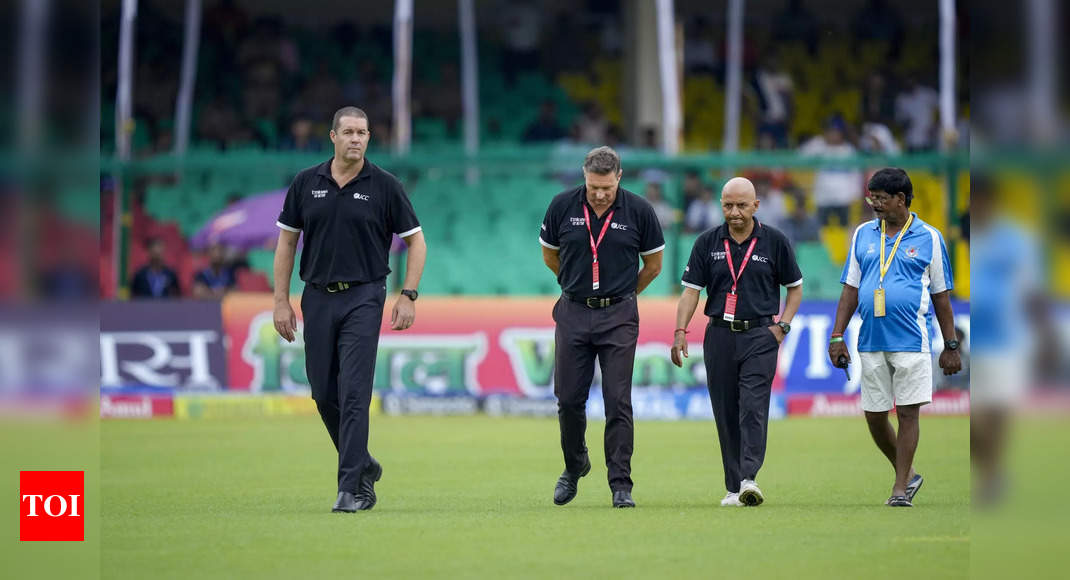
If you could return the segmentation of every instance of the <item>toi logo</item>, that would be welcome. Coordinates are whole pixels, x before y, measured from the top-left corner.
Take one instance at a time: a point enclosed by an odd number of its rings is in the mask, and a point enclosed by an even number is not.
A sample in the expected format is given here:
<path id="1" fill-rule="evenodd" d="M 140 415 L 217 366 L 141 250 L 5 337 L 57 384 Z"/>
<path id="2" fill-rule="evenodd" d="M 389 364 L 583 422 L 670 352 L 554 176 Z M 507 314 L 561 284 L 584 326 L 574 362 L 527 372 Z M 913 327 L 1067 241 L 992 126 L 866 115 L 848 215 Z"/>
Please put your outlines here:
<path id="1" fill-rule="evenodd" d="M 20 471 L 20 541 L 84 541 L 84 471 Z"/>

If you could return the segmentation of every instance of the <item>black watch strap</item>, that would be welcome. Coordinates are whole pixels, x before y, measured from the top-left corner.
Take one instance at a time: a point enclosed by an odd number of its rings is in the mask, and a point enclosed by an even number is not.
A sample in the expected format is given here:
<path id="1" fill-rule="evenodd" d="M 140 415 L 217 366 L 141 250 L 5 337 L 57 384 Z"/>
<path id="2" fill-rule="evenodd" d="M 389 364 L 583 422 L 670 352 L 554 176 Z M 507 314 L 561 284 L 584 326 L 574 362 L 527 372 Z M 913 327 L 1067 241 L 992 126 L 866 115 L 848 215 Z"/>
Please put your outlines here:
<path id="1" fill-rule="evenodd" d="M 781 328 L 785 335 L 789 333 L 791 328 L 790 324 L 782 321 L 777 323 L 777 325 Z"/>
<path id="2" fill-rule="evenodd" d="M 945 348 L 952 351 L 956 351 L 960 348 L 960 344 L 958 340 L 952 340 L 945 342 Z"/>
<path id="3" fill-rule="evenodd" d="M 418 291 L 414 289 L 402 289 L 401 294 L 407 297 L 412 301 L 416 301 L 418 297 Z"/>

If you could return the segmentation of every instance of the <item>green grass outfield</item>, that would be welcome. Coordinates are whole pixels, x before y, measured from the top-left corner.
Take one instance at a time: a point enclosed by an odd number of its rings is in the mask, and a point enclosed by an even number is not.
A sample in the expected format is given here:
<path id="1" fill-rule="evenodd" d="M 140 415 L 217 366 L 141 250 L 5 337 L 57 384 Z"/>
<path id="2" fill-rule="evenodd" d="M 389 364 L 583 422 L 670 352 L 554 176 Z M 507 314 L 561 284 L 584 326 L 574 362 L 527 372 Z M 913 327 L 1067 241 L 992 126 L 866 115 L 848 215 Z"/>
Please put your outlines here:
<path id="1" fill-rule="evenodd" d="M 713 422 L 639 422 L 636 427 L 634 510 L 611 509 L 601 446 L 602 422 L 591 422 L 588 433 L 594 469 L 581 483 L 578 497 L 566 507 L 552 505 L 552 489 L 561 467 L 556 420 L 475 417 L 374 417 L 370 447 L 386 470 L 377 488 L 379 503 L 371 513 L 329 514 L 335 495 L 335 453 L 318 417 L 185 421 L 108 421 L 101 424 L 102 578 L 189 578 L 570 577 L 622 578 L 643 577 L 845 578 L 966 577 L 970 563 L 968 419 L 924 417 L 917 468 L 927 478 L 912 510 L 883 507 L 894 473 L 870 440 L 863 419 L 793 419 L 771 423 L 768 457 L 758 480 L 768 499 L 759 508 L 720 508 L 718 502 L 725 495 Z"/>

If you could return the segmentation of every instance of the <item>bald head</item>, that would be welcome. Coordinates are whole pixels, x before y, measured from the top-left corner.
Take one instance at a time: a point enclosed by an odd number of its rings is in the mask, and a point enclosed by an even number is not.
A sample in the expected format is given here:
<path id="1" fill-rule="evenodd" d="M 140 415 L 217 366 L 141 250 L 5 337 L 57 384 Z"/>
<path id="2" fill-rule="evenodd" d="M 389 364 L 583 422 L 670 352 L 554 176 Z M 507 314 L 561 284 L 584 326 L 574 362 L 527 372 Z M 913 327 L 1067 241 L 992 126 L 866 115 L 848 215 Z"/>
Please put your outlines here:
<path id="1" fill-rule="evenodd" d="M 746 230 L 751 227 L 753 215 L 757 211 L 759 203 L 753 183 L 748 179 L 741 177 L 734 177 L 726 182 L 722 189 L 721 198 L 722 208 L 726 222 L 732 230 Z"/>
<path id="2" fill-rule="evenodd" d="M 734 199 L 755 201 L 757 197 L 753 183 L 749 179 L 742 177 L 734 177 L 727 181 L 722 188 L 722 199 L 729 195 Z"/>

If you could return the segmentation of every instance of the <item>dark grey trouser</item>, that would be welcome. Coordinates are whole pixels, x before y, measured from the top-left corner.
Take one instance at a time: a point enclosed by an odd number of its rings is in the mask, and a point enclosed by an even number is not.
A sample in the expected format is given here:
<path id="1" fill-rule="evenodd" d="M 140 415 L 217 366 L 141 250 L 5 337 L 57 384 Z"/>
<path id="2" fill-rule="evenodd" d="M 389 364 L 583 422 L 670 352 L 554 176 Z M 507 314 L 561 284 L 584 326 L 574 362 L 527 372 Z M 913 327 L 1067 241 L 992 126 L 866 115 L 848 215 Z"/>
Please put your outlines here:
<path id="1" fill-rule="evenodd" d="M 371 460 L 368 450 L 369 414 L 378 341 L 386 294 L 384 282 L 380 280 L 351 286 L 348 290 L 332 293 L 306 285 L 301 301 L 304 324 L 303 334 L 305 343 L 306 369 L 312 395 L 322 420 L 338 452 L 338 491 L 357 491 L 360 473 Z"/>
<path id="2" fill-rule="evenodd" d="M 703 347 L 708 386 L 720 444 L 726 488 L 729 492 L 738 492 L 743 479 L 755 480 L 765 458 L 772 381 L 776 370 L 779 345 L 769 327 L 761 327 L 742 332 L 734 332 L 728 328 L 707 324 Z"/>
<path id="3" fill-rule="evenodd" d="M 553 316 L 556 323 L 555 338 L 555 394 L 558 399 L 561 442 L 566 471 L 578 475 L 588 459 L 585 441 L 586 405 L 594 373 L 594 365 L 596 356 L 602 372 L 602 387 L 606 418 L 604 442 L 609 485 L 612 491 L 624 490 L 631 491 L 633 484 L 630 474 L 630 461 L 633 450 L 633 424 L 631 398 L 632 376 L 639 324 L 637 304 L 634 297 L 604 308 L 594 309 L 561 297 L 554 307 Z"/>

